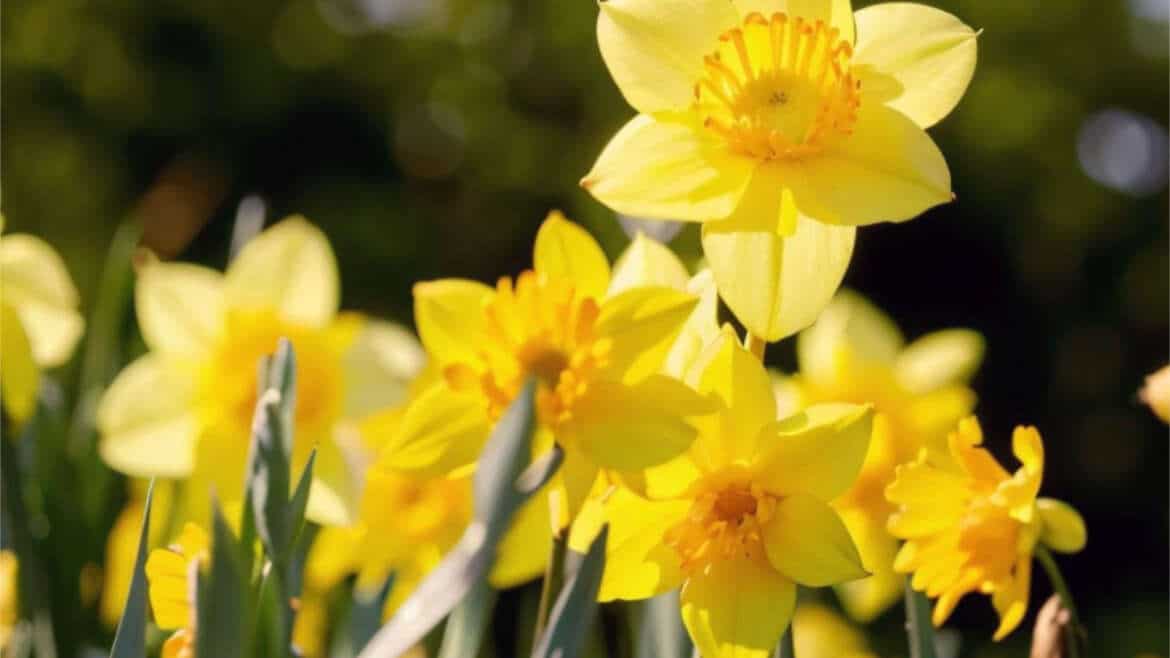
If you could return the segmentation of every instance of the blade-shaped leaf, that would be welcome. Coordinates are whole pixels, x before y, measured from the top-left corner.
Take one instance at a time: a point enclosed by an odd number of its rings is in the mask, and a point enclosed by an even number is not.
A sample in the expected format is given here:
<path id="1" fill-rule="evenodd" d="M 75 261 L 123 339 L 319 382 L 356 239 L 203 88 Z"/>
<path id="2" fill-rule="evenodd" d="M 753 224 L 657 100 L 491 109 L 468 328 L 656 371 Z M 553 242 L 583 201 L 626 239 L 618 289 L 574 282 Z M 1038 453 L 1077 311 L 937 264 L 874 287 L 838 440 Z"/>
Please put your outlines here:
<path id="1" fill-rule="evenodd" d="M 568 580 L 557 599 L 546 630 L 541 640 L 534 648 L 532 654 L 533 658 L 576 658 L 584 644 L 597 610 L 597 597 L 605 562 L 605 550 L 608 534 L 608 526 L 603 526 L 584 556 L 579 559 L 576 571 Z"/>
<path id="2" fill-rule="evenodd" d="M 197 627 L 196 658 L 222 658 L 245 655 L 243 649 L 247 635 L 245 624 L 249 618 L 247 600 L 248 579 L 242 568 L 244 562 L 239 544 L 224 519 L 217 501 L 213 501 L 213 535 L 210 564 L 206 575 L 201 575 L 196 595 Z"/>
<path id="3" fill-rule="evenodd" d="M 150 518 L 152 506 L 154 480 L 152 479 L 148 487 L 144 506 L 143 519 L 139 542 L 127 600 L 122 612 L 109 658 L 146 658 L 145 635 L 147 612 L 147 588 L 145 568 L 148 552 Z"/>
<path id="4" fill-rule="evenodd" d="M 351 646 L 355 648 L 355 652 L 369 643 L 381 624 L 382 616 L 386 601 L 395 583 L 395 574 L 391 573 L 380 588 L 376 591 L 370 592 L 362 592 L 355 588 L 349 616 L 349 630 L 351 641 Z"/>
<path id="5" fill-rule="evenodd" d="M 904 599 L 906 618 L 906 627 L 910 648 L 910 658 L 937 658 L 936 646 L 931 616 L 930 603 L 924 594 L 913 589 L 910 583 L 910 579 L 906 579 L 904 590 L 906 595 Z"/>
<path id="6" fill-rule="evenodd" d="M 315 446 L 311 452 L 289 503 L 288 514 L 288 522 L 294 537 L 299 536 L 304 526 L 306 509 L 317 451 Z"/>
<path id="7" fill-rule="evenodd" d="M 252 430 L 252 452 L 247 486 L 249 490 L 255 528 L 267 552 L 275 561 L 282 562 L 287 555 L 290 538 L 288 523 L 289 459 L 283 448 L 284 425 L 280 419 L 282 402 L 278 391 L 270 388 L 262 393 L 256 407 Z"/>
<path id="8" fill-rule="evenodd" d="M 452 612 L 447 622 L 438 658 L 473 658 L 478 654 L 483 638 L 485 629 L 496 599 L 496 591 L 482 577 L 471 589 L 463 600 Z"/>
<path id="9" fill-rule="evenodd" d="M 636 658 L 688 658 L 692 655 L 693 645 L 682 622 L 680 613 L 679 590 L 675 590 L 653 597 L 642 602 L 642 614 Z"/>
<path id="10" fill-rule="evenodd" d="M 496 425 L 480 459 L 474 481 L 476 508 L 474 518 L 456 545 L 402 606 L 391 620 L 379 630 L 360 654 L 358 658 L 395 658 L 413 647 L 458 604 L 477 582 L 484 578 L 495 557 L 495 550 L 517 508 L 553 474 L 560 462 L 559 449 L 550 457 L 542 458 L 521 473 L 528 459 L 535 422 L 534 401 L 536 384 L 530 379 Z"/>

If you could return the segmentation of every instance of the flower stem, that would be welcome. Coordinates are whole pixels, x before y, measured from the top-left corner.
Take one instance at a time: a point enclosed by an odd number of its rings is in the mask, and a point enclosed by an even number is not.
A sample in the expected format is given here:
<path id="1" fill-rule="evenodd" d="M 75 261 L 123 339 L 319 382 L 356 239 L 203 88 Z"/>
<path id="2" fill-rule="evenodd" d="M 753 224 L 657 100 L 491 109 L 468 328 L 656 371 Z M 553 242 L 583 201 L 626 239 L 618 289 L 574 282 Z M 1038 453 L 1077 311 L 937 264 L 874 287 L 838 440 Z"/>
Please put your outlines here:
<path id="1" fill-rule="evenodd" d="M 905 578 L 904 587 L 904 600 L 906 619 L 906 629 L 910 646 L 910 658 L 937 658 L 934 630 L 930 620 L 931 614 L 929 601 L 924 594 L 913 589 L 909 578 Z"/>
<path id="2" fill-rule="evenodd" d="M 764 359 L 765 350 L 767 345 L 767 341 L 754 335 L 752 332 L 748 331 L 745 340 L 745 347 L 758 359 L 762 362 Z"/>
<path id="3" fill-rule="evenodd" d="M 1042 544 L 1037 544 L 1034 550 L 1034 555 L 1045 571 L 1055 592 L 1059 595 L 1063 606 L 1069 612 L 1069 622 L 1065 627 L 1065 647 L 1067 658 L 1080 658 L 1082 645 L 1085 635 L 1072 595 L 1051 552 Z"/>
<path id="4" fill-rule="evenodd" d="M 567 529 L 553 534 L 552 546 L 548 563 L 542 581 L 542 586 L 534 630 L 533 647 L 539 645 L 546 626 L 553 602 L 563 585 L 564 577 L 564 567 L 567 548 Z"/>
<path id="5" fill-rule="evenodd" d="M 795 653 L 793 631 L 791 622 L 790 622 L 779 642 L 774 653 L 774 658 L 795 658 Z"/>

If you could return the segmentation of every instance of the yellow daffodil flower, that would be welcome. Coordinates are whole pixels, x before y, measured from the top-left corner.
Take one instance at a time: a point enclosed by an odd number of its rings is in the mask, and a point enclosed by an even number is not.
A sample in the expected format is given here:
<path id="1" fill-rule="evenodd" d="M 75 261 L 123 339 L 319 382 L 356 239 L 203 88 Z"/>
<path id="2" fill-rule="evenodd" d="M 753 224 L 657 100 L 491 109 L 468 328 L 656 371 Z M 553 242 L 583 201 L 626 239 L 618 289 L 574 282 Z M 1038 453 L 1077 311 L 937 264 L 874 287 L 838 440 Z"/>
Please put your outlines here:
<path id="1" fill-rule="evenodd" d="M 602 57 L 625 99 L 640 113 L 615 135 L 581 184 L 597 198 L 619 212 L 639 216 L 704 222 L 702 242 L 721 294 L 746 327 L 759 337 L 774 341 L 809 325 L 839 284 L 849 260 L 857 225 L 912 219 L 930 207 L 952 200 L 950 174 L 942 155 L 924 130 L 945 117 L 960 99 L 975 71 L 976 33 L 949 13 L 913 3 L 882 3 L 853 13 L 849 0 L 610 0 L 600 3 L 597 34 Z"/>
<path id="2" fill-rule="evenodd" d="M 61 258 L 53 248 L 42 240 L 31 235 L 18 233 L 0 236 L 0 394 L 3 398 L 4 410 L 18 425 L 27 420 L 35 408 L 41 370 L 62 365 L 69 359 L 84 329 L 84 321 L 78 310 L 79 300 L 77 291 Z M 0 232 L 5 225 L 0 215 Z"/>
<path id="3" fill-rule="evenodd" d="M 339 286 L 336 259 L 323 232 L 296 216 L 271 227 L 246 244 L 224 274 L 198 265 L 150 262 L 139 269 L 135 301 L 140 329 L 150 352 L 127 366 L 109 387 L 97 410 L 101 457 L 115 469 L 132 476 L 188 479 L 186 519 L 206 519 L 210 508 L 208 493 L 213 487 L 225 507 L 241 497 L 257 384 L 257 365 L 261 357 L 274 353 L 280 337 L 290 338 L 296 355 L 297 380 L 293 474 L 300 473 L 313 446 L 318 450 L 307 515 L 323 524 L 350 522 L 360 491 L 352 464 L 367 458 L 359 442 L 347 437 L 354 421 L 404 398 L 406 384 L 420 365 L 422 354 L 405 329 L 350 313 L 338 313 Z"/>
<path id="4" fill-rule="evenodd" d="M 643 496 L 625 487 L 612 488 L 602 502 L 588 506 L 573 529 L 569 543 L 579 550 L 588 543 L 601 518 L 610 523 L 606 566 L 599 593 L 601 601 L 644 599 L 681 586 L 681 611 L 687 630 L 704 658 L 750 658 L 770 656 L 790 620 L 795 603 L 796 583 L 817 587 L 866 576 L 855 547 L 843 523 L 828 502 L 850 487 L 862 464 L 869 439 L 871 412 L 864 406 L 841 404 L 814 406 L 780 421 L 768 376 L 761 363 L 740 345 L 729 327 L 696 359 L 687 379 L 699 392 L 715 395 L 723 404 L 721 410 L 702 419 L 698 438 L 684 455 L 629 479 Z"/>
<path id="5" fill-rule="evenodd" d="M 795 654 L 801 658 L 876 658 L 876 654 L 870 653 L 864 634 L 846 620 L 823 605 L 802 603 L 795 612 L 792 623 Z"/>
<path id="6" fill-rule="evenodd" d="M 1140 392 L 1140 398 L 1154 413 L 1161 420 L 1166 423 L 1170 423 L 1170 366 L 1164 366 L 1146 378 L 1145 383 Z"/>
<path id="7" fill-rule="evenodd" d="M 884 488 L 893 481 L 895 466 L 913 460 L 923 446 L 946 452 L 946 434 L 975 407 L 975 394 L 966 384 L 983 357 L 983 340 L 978 333 L 961 328 L 932 332 L 908 344 L 893 321 L 861 296 L 848 290 L 839 292 L 814 325 L 797 336 L 798 375 L 777 381 L 783 414 L 811 404 L 835 401 L 873 404 L 875 412 L 871 442 L 861 474 L 851 488 L 833 503 L 858 545 L 865 567 L 873 576 L 839 585 L 835 588 L 848 614 L 861 621 L 870 621 L 902 597 L 903 578 L 892 570 L 898 543 L 884 527 L 893 507 L 884 497 Z"/>
<path id="8" fill-rule="evenodd" d="M 1033 427 L 1016 427 L 1012 437 L 1013 452 L 1023 465 L 1011 475 L 982 447 L 983 435 L 977 419 L 970 417 L 963 420 L 949 437 L 949 459 L 941 459 L 924 450 L 915 461 L 898 467 L 895 481 L 886 489 L 886 497 L 899 508 L 889 519 L 889 532 L 906 541 L 896 556 L 895 570 L 913 574 L 911 586 L 937 600 L 931 617 L 936 627 L 944 623 L 962 596 L 972 591 L 989 595 L 1001 621 L 993 639 L 1001 640 L 1021 623 L 1028 605 L 1033 553 L 1038 542 L 1053 550 L 1067 553 L 1080 552 L 1086 541 L 1086 529 L 1080 514 L 1067 504 L 1050 498 L 1037 498 L 1044 470 L 1044 448 L 1039 432 Z"/>
<path id="9" fill-rule="evenodd" d="M 554 438 L 566 453 L 554 486 L 558 525 L 565 527 L 591 489 L 600 469 L 635 470 L 665 461 L 687 449 L 697 433 L 689 418 L 709 411 L 710 403 L 682 383 L 659 372 L 676 336 L 698 302 L 695 296 L 663 286 L 637 286 L 608 295 L 612 282 L 609 264 L 599 245 L 581 228 L 554 211 L 540 228 L 534 246 L 534 268 L 514 279 L 502 278 L 494 289 L 475 281 L 447 279 L 415 285 L 415 318 L 424 347 L 443 377 L 407 408 L 398 434 L 387 449 L 393 456 L 388 465 L 398 470 L 444 474 L 474 462 L 492 425 L 531 375 L 538 380 L 537 413 L 541 429 L 535 442 L 537 450 L 546 449 Z"/>
<path id="10" fill-rule="evenodd" d="M 208 559 L 210 541 L 206 532 L 195 523 L 186 523 L 176 541 L 165 548 L 152 550 L 148 557 L 145 569 L 148 586 L 148 596 L 156 623 L 162 630 L 176 630 L 165 642 L 161 654 L 162 658 L 193 658 L 195 654 L 196 624 L 193 578 L 198 567 Z"/>
<path id="11" fill-rule="evenodd" d="M 18 570 L 18 559 L 11 550 L 0 550 L 0 650 L 7 650 L 14 629 L 19 619 Z"/>

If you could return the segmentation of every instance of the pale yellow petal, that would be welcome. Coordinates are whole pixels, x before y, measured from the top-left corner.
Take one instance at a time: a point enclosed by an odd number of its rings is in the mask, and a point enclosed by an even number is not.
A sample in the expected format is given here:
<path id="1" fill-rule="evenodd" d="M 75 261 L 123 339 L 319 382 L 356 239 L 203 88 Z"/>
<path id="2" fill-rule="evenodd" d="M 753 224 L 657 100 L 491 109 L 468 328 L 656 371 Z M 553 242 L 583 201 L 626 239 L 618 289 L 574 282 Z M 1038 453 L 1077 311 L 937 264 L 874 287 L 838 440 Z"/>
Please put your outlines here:
<path id="1" fill-rule="evenodd" d="M 691 278 L 686 287 L 686 291 L 698 296 L 699 300 L 684 324 L 668 353 L 663 366 L 663 372 L 677 378 L 683 378 L 708 344 L 719 336 L 718 314 L 719 300 L 713 276 L 709 269 L 704 269 Z"/>
<path id="2" fill-rule="evenodd" d="M 603 518 L 610 524 L 606 550 L 606 563 L 599 594 L 600 601 L 644 599 L 677 588 L 683 579 L 678 553 L 664 542 L 664 534 L 684 519 L 690 505 L 689 501 L 650 502 L 623 488 L 618 488 L 601 505 Z"/>
<path id="3" fill-rule="evenodd" d="M 535 239 L 533 262 L 535 271 L 541 276 L 571 282 L 579 294 L 601 300 L 605 295 L 610 282 L 610 269 L 608 260 L 597 241 L 582 227 L 568 220 L 558 211 L 552 211 L 542 224 Z"/>
<path id="4" fill-rule="evenodd" d="M 22 424 L 34 413 L 40 382 L 40 372 L 34 359 L 31 345 L 20 319 L 13 307 L 5 301 L 0 303 L 0 394 L 3 398 L 4 409 L 17 424 Z"/>
<path id="5" fill-rule="evenodd" d="M 194 446 L 199 430 L 199 424 L 192 402 L 191 381 L 184 369 L 168 362 L 167 357 L 152 353 L 139 358 L 122 370 L 102 396 L 96 411 L 96 422 L 100 435 L 99 452 L 108 465 L 125 474 L 141 477 L 184 477 L 190 473 L 194 462 Z"/>
<path id="6" fill-rule="evenodd" d="M 322 525 L 348 525 L 356 521 L 360 491 L 356 472 L 360 466 L 357 461 L 333 440 L 325 440 L 316 445 L 317 450 L 306 510 L 306 518 Z M 292 475 L 298 479 L 305 465 L 294 459 Z"/>
<path id="7" fill-rule="evenodd" d="M 866 636 L 858 629 L 827 607 L 821 604 L 809 602 L 803 604 L 796 610 L 792 624 L 795 654 L 801 658 L 868 658 Z"/>
<path id="8" fill-rule="evenodd" d="M 755 166 L 754 161 L 730 153 L 711 136 L 700 132 L 701 128 L 691 123 L 658 120 L 646 115 L 639 115 L 626 124 L 610 141 L 580 184 L 603 203 L 616 211 L 635 216 L 686 221 L 703 221 L 725 217 L 735 209 Z"/>
<path id="9" fill-rule="evenodd" d="M 1163 366 L 1162 368 L 1146 377 L 1145 382 L 1139 393 L 1140 398 L 1151 410 L 1156 416 L 1166 423 L 1170 423 L 1170 366 Z"/>
<path id="10" fill-rule="evenodd" d="M 211 269 L 190 264 L 151 262 L 139 268 L 135 291 L 135 304 L 139 327 L 145 341 L 151 349 L 162 353 L 200 358 L 208 353 L 222 333 L 224 325 L 224 296 L 222 275 Z"/>
<path id="11" fill-rule="evenodd" d="M 807 494 L 795 494 L 783 498 L 777 504 L 773 515 L 763 527 L 763 542 L 770 563 L 781 573 L 798 583 L 812 587 L 822 587 L 858 579 L 868 575 L 863 567 L 858 550 L 844 524 L 835 511 L 826 502 Z"/>
<path id="12" fill-rule="evenodd" d="M 852 364 L 886 366 L 892 366 L 904 344 L 902 334 L 891 318 L 858 293 L 850 290 L 842 290 L 837 293 L 812 326 L 799 334 L 796 346 L 801 375 L 822 386 L 831 387 L 849 374 L 845 370 Z"/>
<path id="13" fill-rule="evenodd" d="M 0 280 L 3 286 L 3 300 L 17 311 L 26 330 L 35 360 L 42 367 L 52 367 L 63 364 L 72 353 L 84 329 L 84 321 L 78 311 L 79 299 L 77 291 L 61 258 L 51 246 L 39 238 L 25 234 L 13 234 L 0 238 Z"/>
<path id="14" fill-rule="evenodd" d="M 838 38 L 853 45 L 854 39 L 854 17 L 850 0 L 732 0 L 741 16 L 746 16 L 754 12 L 769 18 L 775 12 L 783 12 L 792 18 L 801 18 L 810 23 L 820 20 L 837 29 L 839 34 Z"/>
<path id="15" fill-rule="evenodd" d="M 617 85 L 629 104 L 639 111 L 649 113 L 658 111 L 685 108 L 693 98 L 693 87 L 702 75 L 702 57 L 716 49 L 718 36 L 738 21 L 733 7 L 724 0 L 609 0 L 599 3 L 597 38 L 602 57 Z"/>
<path id="16" fill-rule="evenodd" d="M 702 233 L 702 244 L 721 296 L 739 320 L 755 335 L 769 341 L 775 341 L 797 332 L 813 322 L 838 288 L 851 258 L 856 230 L 846 226 L 833 226 L 809 219 L 798 212 L 780 177 L 770 168 L 760 168 L 734 214 L 725 220 L 705 223 Z"/>
<path id="17" fill-rule="evenodd" d="M 953 197 L 949 170 L 941 152 L 924 130 L 900 112 L 878 104 L 862 105 L 852 134 L 835 148 L 791 167 L 793 176 L 790 181 L 794 191 L 796 205 L 803 214 L 827 223 L 857 226 L 889 221 L 896 222 L 913 219 L 931 207 L 951 201 Z"/>
<path id="18" fill-rule="evenodd" d="M 871 407 L 848 404 L 821 404 L 812 406 L 765 429 L 761 435 L 759 452 L 753 468 L 758 483 L 779 496 L 806 492 L 826 502 L 836 498 L 853 484 L 865 459 L 871 433 L 873 414 Z"/>
<path id="19" fill-rule="evenodd" d="M 1077 553 L 1083 549 L 1087 541 L 1087 530 L 1084 520 L 1076 509 L 1064 502 L 1050 498 L 1041 498 L 1036 500 L 1036 510 L 1040 520 L 1040 541 L 1055 551 L 1063 553 Z"/>
<path id="20" fill-rule="evenodd" d="M 379 458 L 382 463 L 394 469 L 436 476 L 443 475 L 474 462 L 488 436 L 491 426 L 485 403 L 479 395 L 451 390 L 445 382 L 440 382 L 424 392 L 410 404 L 402 419 L 396 435 L 390 439 Z"/>
<path id="21" fill-rule="evenodd" d="M 614 295 L 638 286 L 657 286 L 686 291 L 689 277 L 686 268 L 678 257 L 669 247 L 639 232 L 634 239 L 615 263 L 608 293 Z"/>
<path id="22" fill-rule="evenodd" d="M 290 323 L 318 327 L 327 325 L 339 309 L 340 285 L 336 261 L 331 247 L 324 233 L 301 216 L 292 216 L 266 229 L 245 245 L 227 269 L 224 286 L 227 305 L 233 308 L 275 310 L 280 318 Z"/>
<path id="23" fill-rule="evenodd" d="M 856 13 L 858 38 L 854 56 L 854 69 L 861 81 L 862 103 L 881 102 L 905 114 L 923 128 L 928 128 L 947 116 L 963 96 L 975 72 L 977 49 L 977 33 L 950 13 L 925 5 L 907 2 L 888 2 L 866 7 Z"/>
<path id="24" fill-rule="evenodd" d="M 417 338 L 406 328 L 394 323 L 369 319 L 364 321 L 354 341 L 345 354 L 343 364 L 345 376 L 345 418 L 362 418 L 370 414 L 401 403 L 406 399 L 412 382 L 425 366 L 426 356 Z"/>
<path id="25" fill-rule="evenodd" d="M 495 293 L 492 288 L 478 282 L 460 279 L 443 279 L 415 284 L 413 289 L 415 322 L 419 335 L 428 355 L 440 366 L 459 361 L 479 364 L 480 358 L 476 350 L 483 341 L 485 320 L 483 311 L 484 307 Z"/>
<path id="26" fill-rule="evenodd" d="M 690 293 L 663 287 L 637 287 L 629 290 L 607 300 L 602 304 L 595 328 L 596 335 L 609 342 L 610 346 L 607 356 L 607 371 L 611 377 L 632 383 L 660 370 L 673 343 L 699 300 Z"/>
<path id="27" fill-rule="evenodd" d="M 886 530 L 884 519 L 876 520 L 862 510 L 854 509 L 840 510 L 842 520 L 845 524 L 858 549 L 863 567 L 873 575 L 857 580 L 839 584 L 834 589 L 843 608 L 852 618 L 863 623 L 870 622 L 902 599 L 904 588 L 904 577 L 894 571 L 893 564 L 899 543 Z"/>
<path id="28" fill-rule="evenodd" d="M 489 574 L 490 583 L 496 588 L 509 588 L 531 581 L 544 572 L 552 549 L 549 502 L 546 487 L 523 504 L 513 518 L 510 526 L 497 548 L 496 561 Z"/>
<path id="29" fill-rule="evenodd" d="M 983 337 L 977 332 L 965 329 L 950 329 L 930 333 L 914 341 L 899 355 L 895 367 L 899 383 L 907 390 L 913 393 L 925 393 L 937 390 L 949 384 L 967 382 L 982 362 L 985 344 Z"/>
<path id="30" fill-rule="evenodd" d="M 796 585 L 767 565 L 750 559 L 715 560 L 707 568 L 691 573 L 680 595 L 684 623 L 698 650 L 704 658 L 766 658 L 771 656 L 784 630 L 789 624 L 795 605 Z"/>

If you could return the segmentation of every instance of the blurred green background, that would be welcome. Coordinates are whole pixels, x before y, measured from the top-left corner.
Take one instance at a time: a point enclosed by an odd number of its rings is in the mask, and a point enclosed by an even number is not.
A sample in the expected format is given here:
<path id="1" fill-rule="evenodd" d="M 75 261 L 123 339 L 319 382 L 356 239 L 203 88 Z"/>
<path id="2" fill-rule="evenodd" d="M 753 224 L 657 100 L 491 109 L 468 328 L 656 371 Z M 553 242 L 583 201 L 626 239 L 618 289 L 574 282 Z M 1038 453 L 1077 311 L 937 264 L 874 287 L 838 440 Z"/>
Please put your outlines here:
<path id="1" fill-rule="evenodd" d="M 594 38 L 596 7 L 586 0 L 256 0 L 239 3 L 216 0 L 15 0 L 6 3 L 3 24 L 3 209 L 11 230 L 38 233 L 61 250 L 90 310 L 104 254 L 118 222 L 134 214 L 145 222 L 144 242 L 162 255 L 224 265 L 239 204 L 252 194 L 266 204 L 269 219 L 302 212 L 328 232 L 341 263 L 345 305 L 410 323 L 410 285 L 439 275 L 491 279 L 527 267 L 534 232 L 548 209 L 559 208 L 591 229 L 615 256 L 627 240 L 613 215 L 576 186 L 610 135 L 632 115 L 605 71 Z M 1036 423 L 1045 436 L 1051 461 L 1044 490 L 1081 508 L 1090 524 L 1089 547 L 1063 563 L 1094 635 L 1095 656 L 1132 656 L 1139 651 L 1167 653 L 1168 584 L 1167 432 L 1135 399 L 1143 377 L 1170 359 L 1168 347 L 1167 145 L 1167 28 L 1170 6 L 1166 0 L 941 0 L 933 3 L 983 30 L 976 79 L 956 112 L 932 132 L 949 159 L 958 200 L 907 224 L 864 228 L 846 281 L 895 316 L 910 337 L 944 326 L 971 326 L 988 336 L 988 358 L 975 383 L 992 449 L 1004 457 L 1013 424 Z M 1023 655 L 1024 633 L 992 649 L 990 606 L 981 601 L 961 605 L 953 624 L 980 656 Z M 690 226 L 674 242 L 683 254 L 697 257 L 696 231 Z M 897 638 L 900 611 L 878 622 L 879 635 Z M 776 366 L 791 367 L 791 345 L 769 352 Z M 1038 577 L 1036 603 L 1050 590 Z"/>

